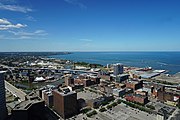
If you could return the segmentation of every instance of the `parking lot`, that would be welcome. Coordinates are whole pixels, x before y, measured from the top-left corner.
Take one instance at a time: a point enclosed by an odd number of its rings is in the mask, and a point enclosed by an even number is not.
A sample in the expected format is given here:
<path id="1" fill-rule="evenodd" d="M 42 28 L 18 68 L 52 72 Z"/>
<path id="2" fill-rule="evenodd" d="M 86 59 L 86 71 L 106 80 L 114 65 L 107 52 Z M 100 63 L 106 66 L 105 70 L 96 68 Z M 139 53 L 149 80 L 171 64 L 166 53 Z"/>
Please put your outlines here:
<path id="1" fill-rule="evenodd" d="M 156 115 L 150 114 L 136 109 L 129 107 L 124 104 L 120 104 L 120 105 L 115 106 L 117 107 L 112 108 L 112 110 L 109 110 L 103 113 L 104 114 L 108 116 L 110 116 L 111 119 L 116 120 L 120 120 L 118 119 L 123 120 L 152 120 L 156 119 Z"/>
<path id="2" fill-rule="evenodd" d="M 96 119 L 97 120 L 154 120 L 156 119 L 156 115 L 147 113 L 133 108 L 129 107 L 122 103 L 118 105 L 110 110 L 110 109 L 104 112 L 100 112 L 97 110 L 95 110 L 99 113 L 97 115 L 93 116 L 90 118 L 89 118 L 84 114 L 80 114 L 75 117 L 69 119 L 72 120 L 84 120 L 82 119 L 92 120 Z"/>
<path id="3" fill-rule="evenodd" d="M 97 93 L 91 92 L 88 90 L 84 90 L 86 91 L 79 92 L 78 91 L 77 96 L 78 100 L 80 98 L 86 99 L 84 100 L 89 100 L 100 97 L 101 95 Z"/>

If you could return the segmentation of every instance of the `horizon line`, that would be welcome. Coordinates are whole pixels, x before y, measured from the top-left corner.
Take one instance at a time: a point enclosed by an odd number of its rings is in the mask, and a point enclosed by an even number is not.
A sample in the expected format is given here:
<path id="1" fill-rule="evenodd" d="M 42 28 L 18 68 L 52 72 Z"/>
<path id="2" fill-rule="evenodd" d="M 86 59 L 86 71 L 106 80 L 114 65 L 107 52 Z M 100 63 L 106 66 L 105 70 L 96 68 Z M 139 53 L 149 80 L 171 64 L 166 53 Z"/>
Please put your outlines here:
<path id="1" fill-rule="evenodd" d="M 15 52 L 13 53 L 18 52 L 16 53 L 20 52 L 18 53 L 25 52 L 180 52 L 180 50 L 178 51 L 179 50 L 174 51 L 176 50 L 156 50 L 158 51 L 154 50 L 150 51 L 151 50 L 145 51 L 141 50 L 135 51 L 78 51 L 74 50 L 74 51 L 69 50 L 71 51 L 64 50 L 66 51 L 61 50 L 63 51 L 0 51 L 0 53 L 11 53 Z"/>

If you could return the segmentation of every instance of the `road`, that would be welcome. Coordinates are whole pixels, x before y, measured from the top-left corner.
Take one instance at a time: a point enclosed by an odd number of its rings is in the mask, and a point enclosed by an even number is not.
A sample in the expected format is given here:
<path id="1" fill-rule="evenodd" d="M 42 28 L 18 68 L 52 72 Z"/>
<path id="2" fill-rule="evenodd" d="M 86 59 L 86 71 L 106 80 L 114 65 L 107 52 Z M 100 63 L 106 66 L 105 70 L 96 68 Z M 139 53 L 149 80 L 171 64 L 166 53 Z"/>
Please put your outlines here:
<path id="1" fill-rule="evenodd" d="M 19 89 L 15 87 L 11 84 L 9 82 L 5 81 L 5 86 L 6 90 L 8 90 L 10 92 L 14 95 L 20 98 L 20 101 L 24 101 L 25 99 L 26 93 L 25 93 Z"/>
<path id="2" fill-rule="evenodd" d="M 58 69 L 44 68 L 18 68 L 16 69 L 23 70 L 52 70 L 65 71 L 74 72 L 78 72 L 87 73 L 98 74 L 98 72 L 88 71 L 84 70 L 80 70 L 66 69 Z M 15 68 L 15 67 L 14 66 L 14 68 Z"/>

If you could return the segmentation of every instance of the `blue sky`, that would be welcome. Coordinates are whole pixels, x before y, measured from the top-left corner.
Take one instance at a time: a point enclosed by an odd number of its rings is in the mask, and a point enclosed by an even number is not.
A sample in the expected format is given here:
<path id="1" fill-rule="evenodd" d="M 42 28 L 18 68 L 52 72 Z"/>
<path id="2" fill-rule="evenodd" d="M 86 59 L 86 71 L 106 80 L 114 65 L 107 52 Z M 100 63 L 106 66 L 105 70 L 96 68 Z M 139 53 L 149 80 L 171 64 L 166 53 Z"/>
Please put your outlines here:
<path id="1" fill-rule="evenodd" d="M 0 52 L 7 51 L 180 51 L 180 0 L 0 0 Z"/>

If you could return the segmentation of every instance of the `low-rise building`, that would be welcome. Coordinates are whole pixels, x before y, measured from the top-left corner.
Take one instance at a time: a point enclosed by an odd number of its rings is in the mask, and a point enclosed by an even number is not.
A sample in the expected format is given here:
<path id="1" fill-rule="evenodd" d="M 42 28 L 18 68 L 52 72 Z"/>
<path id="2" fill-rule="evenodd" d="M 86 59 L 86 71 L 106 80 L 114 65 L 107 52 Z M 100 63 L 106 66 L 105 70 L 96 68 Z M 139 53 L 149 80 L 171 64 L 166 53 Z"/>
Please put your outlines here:
<path id="1" fill-rule="evenodd" d="M 80 89 L 84 88 L 84 85 L 82 84 L 73 84 L 75 85 L 71 85 L 67 87 L 72 91 L 77 90 L 75 89 Z"/>
<path id="2" fill-rule="evenodd" d="M 128 80 L 126 83 L 126 88 L 133 88 L 131 89 L 135 90 L 139 89 L 143 87 L 143 81 L 141 80 Z"/>
<path id="3" fill-rule="evenodd" d="M 120 97 L 124 95 L 125 95 L 126 91 L 125 89 L 113 89 L 113 95 Z"/>
<path id="4" fill-rule="evenodd" d="M 102 105 L 103 102 L 107 102 L 112 100 L 115 98 L 112 96 L 104 96 L 102 97 L 95 98 L 93 99 L 87 100 L 87 106 L 89 106 L 93 108 L 97 108 L 101 105 Z"/>
<path id="5" fill-rule="evenodd" d="M 120 83 L 128 79 L 129 78 L 129 74 L 119 74 L 121 75 L 117 75 L 115 79 L 115 83 L 116 82 Z"/>
<path id="6" fill-rule="evenodd" d="M 180 94 L 179 92 L 172 91 L 170 90 L 166 90 L 164 86 L 160 88 L 157 92 L 157 97 L 159 101 L 160 99 L 160 101 L 168 104 L 171 105 L 175 106 L 179 104 L 179 100 L 178 102 Z"/>
<path id="7" fill-rule="evenodd" d="M 168 119 L 167 115 L 168 111 L 167 111 L 162 108 L 160 109 L 159 109 L 157 113 L 157 118 L 156 116 L 157 120 L 167 120 Z"/>
<path id="8" fill-rule="evenodd" d="M 98 77 L 104 80 L 107 80 L 112 81 L 113 79 L 113 78 L 110 74 L 109 72 L 101 71 L 98 73 Z"/>
<path id="9" fill-rule="evenodd" d="M 148 96 L 148 94 L 151 94 L 151 89 L 147 88 L 143 88 L 145 87 L 138 89 L 135 91 L 135 94 L 139 94 L 144 96 Z"/>
<path id="10" fill-rule="evenodd" d="M 144 105 L 144 104 L 148 103 L 148 97 L 147 96 L 143 96 L 139 94 L 127 94 L 125 97 L 125 98 L 127 101 L 136 102 Z"/>

